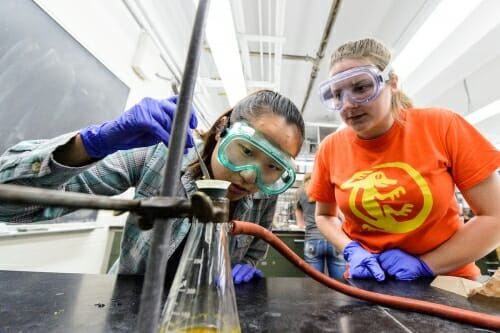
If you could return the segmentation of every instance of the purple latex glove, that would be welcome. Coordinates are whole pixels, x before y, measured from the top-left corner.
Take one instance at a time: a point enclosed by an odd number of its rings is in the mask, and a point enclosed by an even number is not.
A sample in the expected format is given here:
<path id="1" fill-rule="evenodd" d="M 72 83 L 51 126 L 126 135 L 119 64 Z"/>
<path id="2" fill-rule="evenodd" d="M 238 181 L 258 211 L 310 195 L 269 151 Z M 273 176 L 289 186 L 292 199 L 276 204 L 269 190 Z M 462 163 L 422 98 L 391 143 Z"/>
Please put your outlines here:
<path id="1" fill-rule="evenodd" d="M 178 96 L 174 96 L 163 100 L 157 100 L 150 98 L 145 98 L 114 120 L 100 124 L 90 126 L 82 130 L 80 134 L 83 144 L 88 154 L 93 158 L 102 158 L 117 151 L 150 146 L 162 142 L 168 146 L 172 124 L 176 107 Z M 187 133 L 187 138 L 184 152 L 187 153 L 188 148 L 194 147 L 194 142 L 191 130 L 196 128 L 198 123 L 195 113 L 194 108 L 192 108 Z"/>
<path id="2" fill-rule="evenodd" d="M 378 282 L 385 280 L 385 274 L 379 264 L 377 260 L 377 255 L 371 253 L 366 250 L 356 241 L 351 241 L 344 249 L 344 259 L 348 262 L 349 266 L 349 278 L 357 278 L 366 279 L 375 278 Z"/>
<path id="3" fill-rule="evenodd" d="M 232 272 L 233 279 L 235 284 L 239 284 L 243 282 L 248 282 L 255 277 L 259 277 L 262 278 L 264 277 L 263 272 L 249 264 L 237 264 L 233 267 Z"/>
<path id="4" fill-rule="evenodd" d="M 397 280 L 414 280 L 421 277 L 432 277 L 435 275 L 424 261 L 417 257 L 407 253 L 399 249 L 392 249 L 383 252 L 379 255 L 378 259 L 383 269 Z"/>

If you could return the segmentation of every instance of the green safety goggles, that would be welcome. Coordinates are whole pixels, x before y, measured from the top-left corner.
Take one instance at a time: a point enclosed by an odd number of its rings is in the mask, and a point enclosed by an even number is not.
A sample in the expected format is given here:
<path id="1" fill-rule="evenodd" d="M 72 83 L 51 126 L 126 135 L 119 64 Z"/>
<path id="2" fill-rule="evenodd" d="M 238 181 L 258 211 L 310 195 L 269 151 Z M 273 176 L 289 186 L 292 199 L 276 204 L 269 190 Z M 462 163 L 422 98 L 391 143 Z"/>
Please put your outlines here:
<path id="1" fill-rule="evenodd" d="M 270 195 L 274 195 L 282 193 L 292 186 L 295 180 L 295 176 L 294 165 L 292 157 L 287 153 L 278 148 L 270 142 L 261 134 L 245 122 L 240 121 L 235 123 L 226 130 L 221 140 L 217 156 L 220 163 L 225 167 L 234 172 L 251 171 L 255 172 L 255 182 L 261 191 Z"/>

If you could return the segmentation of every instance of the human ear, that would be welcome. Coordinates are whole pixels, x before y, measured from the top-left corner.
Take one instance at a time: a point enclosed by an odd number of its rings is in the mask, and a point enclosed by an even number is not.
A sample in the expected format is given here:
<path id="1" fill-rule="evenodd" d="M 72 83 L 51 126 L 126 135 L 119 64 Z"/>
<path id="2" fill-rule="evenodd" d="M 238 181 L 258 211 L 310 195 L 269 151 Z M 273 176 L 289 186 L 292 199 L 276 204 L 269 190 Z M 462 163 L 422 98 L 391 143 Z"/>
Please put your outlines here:
<path id="1" fill-rule="evenodd" d="M 223 134 L 227 129 L 227 127 L 229 120 L 230 119 L 226 116 L 224 116 L 220 118 L 216 127 L 217 128 L 217 132 L 215 136 L 215 140 L 218 141 L 224 136 Z"/>

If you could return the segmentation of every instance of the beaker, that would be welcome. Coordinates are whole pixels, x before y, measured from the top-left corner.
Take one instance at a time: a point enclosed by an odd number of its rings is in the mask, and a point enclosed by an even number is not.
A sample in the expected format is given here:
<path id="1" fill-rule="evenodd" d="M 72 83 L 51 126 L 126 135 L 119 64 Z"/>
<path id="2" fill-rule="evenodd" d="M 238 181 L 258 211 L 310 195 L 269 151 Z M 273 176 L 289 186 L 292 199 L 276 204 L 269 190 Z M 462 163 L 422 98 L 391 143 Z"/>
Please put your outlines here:
<path id="1" fill-rule="evenodd" d="M 218 216 L 216 221 L 205 223 L 194 217 L 182 257 L 167 299 L 160 324 L 160 332 L 202 333 L 207 332 L 240 333 L 240 327 L 230 263 L 228 248 L 228 236 L 229 200 L 224 197 L 215 197 L 211 197 L 214 207 L 224 208 L 226 213 Z"/>

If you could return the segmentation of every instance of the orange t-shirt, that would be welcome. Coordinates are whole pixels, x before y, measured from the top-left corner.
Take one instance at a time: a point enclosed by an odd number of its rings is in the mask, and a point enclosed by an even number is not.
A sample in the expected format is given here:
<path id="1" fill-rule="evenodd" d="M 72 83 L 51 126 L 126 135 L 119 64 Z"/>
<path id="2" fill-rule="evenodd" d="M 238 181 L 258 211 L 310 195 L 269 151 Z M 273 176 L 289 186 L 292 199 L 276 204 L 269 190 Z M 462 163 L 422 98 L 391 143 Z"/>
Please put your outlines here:
<path id="1" fill-rule="evenodd" d="M 493 173 L 500 165 L 500 152 L 473 127 L 459 115 L 448 110 L 438 109 L 406 109 L 400 111 L 400 122 L 396 122 L 390 130 L 382 136 L 371 140 L 359 139 L 351 128 L 346 128 L 325 138 L 317 150 L 312 179 L 309 188 L 309 196 L 319 202 L 335 202 L 346 217 L 342 229 L 351 239 L 359 241 L 367 250 L 376 253 L 395 247 L 415 255 L 420 255 L 432 250 L 447 241 L 463 226 L 458 214 L 458 206 L 454 195 L 455 185 L 461 190 L 465 190 L 477 184 Z M 481 273 L 474 262 L 448 273 L 457 276 L 477 276 Z"/>

